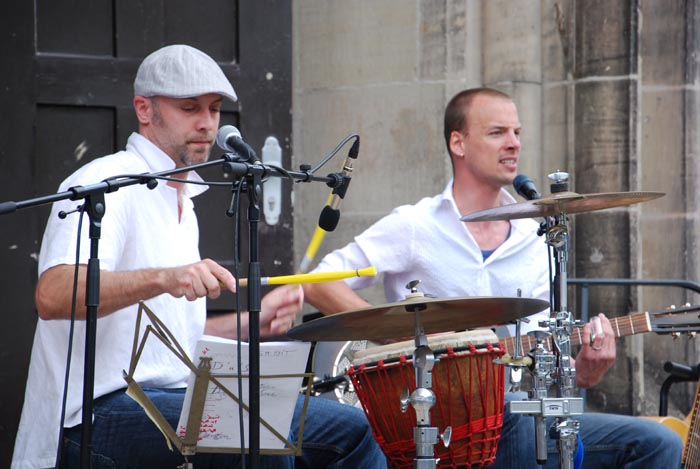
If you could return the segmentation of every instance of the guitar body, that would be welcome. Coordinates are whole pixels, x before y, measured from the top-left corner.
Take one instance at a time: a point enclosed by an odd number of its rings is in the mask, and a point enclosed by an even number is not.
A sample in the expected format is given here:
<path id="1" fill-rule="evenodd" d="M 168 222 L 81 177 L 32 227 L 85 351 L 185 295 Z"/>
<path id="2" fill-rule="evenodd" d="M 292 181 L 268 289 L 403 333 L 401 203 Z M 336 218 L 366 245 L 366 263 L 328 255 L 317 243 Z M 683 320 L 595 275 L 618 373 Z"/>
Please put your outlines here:
<path id="1" fill-rule="evenodd" d="M 678 434 L 682 441 L 686 444 L 688 437 L 690 426 L 691 415 L 689 414 L 683 421 L 678 418 L 669 416 L 660 417 L 652 416 L 642 416 L 641 418 L 652 420 L 662 424 L 666 426 Z"/>
<path id="2" fill-rule="evenodd" d="M 681 464 L 683 468 L 700 468 L 700 416 L 698 410 L 700 406 L 700 382 L 697 387 L 693 406 L 689 415 L 690 421 L 687 439 L 684 439 L 684 449 Z"/>

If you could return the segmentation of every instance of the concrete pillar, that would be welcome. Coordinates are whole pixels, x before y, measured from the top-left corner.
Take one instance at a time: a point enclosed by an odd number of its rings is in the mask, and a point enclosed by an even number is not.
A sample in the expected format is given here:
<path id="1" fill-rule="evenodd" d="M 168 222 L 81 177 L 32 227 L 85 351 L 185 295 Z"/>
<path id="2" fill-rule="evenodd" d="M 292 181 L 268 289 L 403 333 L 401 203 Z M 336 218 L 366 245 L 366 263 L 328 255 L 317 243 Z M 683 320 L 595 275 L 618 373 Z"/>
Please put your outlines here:
<path id="1" fill-rule="evenodd" d="M 540 1 L 526 1 L 490 0 L 482 2 L 483 52 L 483 85 L 499 89 L 511 95 L 516 103 L 523 128 L 521 135 L 522 148 L 519 166 L 519 171 L 532 177 L 535 182 L 541 186 L 538 176 L 543 173 L 541 166 L 542 143 L 541 138 L 542 115 L 541 24 Z"/>
<path id="2" fill-rule="evenodd" d="M 640 1 L 641 18 L 640 41 L 640 135 L 639 179 L 641 187 L 666 192 L 665 198 L 641 206 L 637 263 L 642 277 L 680 278 L 697 282 L 699 278 L 697 270 L 698 238 L 697 222 L 698 106 L 697 98 L 698 1 L 660 3 L 649 0 Z M 665 378 L 665 374 L 659 370 L 664 362 L 670 360 L 693 365 L 698 363 L 698 345 L 684 337 L 673 340 L 668 337 L 649 336 L 644 341 L 644 361 L 640 365 L 646 370 L 644 383 L 647 390 L 657 389 L 659 380 Z M 640 295 L 640 303 L 649 309 L 662 309 L 689 301 L 698 302 L 698 294 L 691 295 L 678 288 L 645 288 Z M 690 411 L 696 384 L 688 385 L 675 385 L 670 397 L 669 408 L 671 412 L 678 410 L 680 416 Z M 645 400 L 641 395 L 634 407 L 648 414 L 652 393 L 648 392 Z M 656 402 L 650 408 L 656 412 Z"/>

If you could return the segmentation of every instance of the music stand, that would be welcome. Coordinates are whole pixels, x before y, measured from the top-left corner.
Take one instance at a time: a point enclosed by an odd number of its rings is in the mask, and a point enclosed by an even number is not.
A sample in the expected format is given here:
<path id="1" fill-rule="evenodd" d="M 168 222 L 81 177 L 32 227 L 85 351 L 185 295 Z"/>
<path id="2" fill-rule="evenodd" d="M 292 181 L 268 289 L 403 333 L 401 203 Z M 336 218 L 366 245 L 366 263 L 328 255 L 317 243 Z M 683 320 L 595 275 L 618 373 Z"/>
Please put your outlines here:
<path id="1" fill-rule="evenodd" d="M 231 391 L 220 380 L 224 378 L 237 378 L 238 374 L 212 374 L 210 366 L 211 357 L 202 357 L 198 366 L 196 366 L 163 322 L 144 303 L 140 301 L 136 322 L 129 373 L 124 372 L 124 378 L 128 385 L 126 393 L 139 404 L 163 434 L 170 449 L 174 445 L 185 458 L 198 452 L 221 453 L 239 453 L 248 452 L 247 448 L 236 448 L 229 446 L 214 447 L 210 446 L 197 446 L 205 403 L 209 384 L 213 383 L 235 402 L 243 408 L 246 413 L 250 409 Z M 194 373 L 195 377 L 187 427 L 182 439 L 135 380 L 134 375 L 142 352 L 150 335 L 152 335 L 164 345 Z M 280 455 L 287 454 L 300 455 L 302 443 L 305 418 L 311 391 L 311 387 L 307 387 L 299 425 L 299 432 L 296 443 L 291 442 L 272 425 L 261 417 L 259 422 L 285 445 L 282 449 L 260 448 L 260 454 L 269 454 Z M 295 373 L 259 376 L 264 379 L 283 378 L 304 378 L 311 379 L 313 373 Z M 140 325 L 144 313 L 152 323 L 146 326 L 144 334 L 140 338 Z"/>

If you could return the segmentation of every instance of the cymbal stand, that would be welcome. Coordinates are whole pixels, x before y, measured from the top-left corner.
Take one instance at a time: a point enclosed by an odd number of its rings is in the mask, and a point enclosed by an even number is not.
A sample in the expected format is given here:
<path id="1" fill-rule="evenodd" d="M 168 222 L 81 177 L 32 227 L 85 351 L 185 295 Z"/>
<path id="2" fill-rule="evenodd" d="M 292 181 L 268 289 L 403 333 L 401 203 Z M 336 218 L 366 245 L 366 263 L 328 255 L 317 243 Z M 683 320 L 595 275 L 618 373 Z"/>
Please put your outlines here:
<path id="1" fill-rule="evenodd" d="M 416 417 L 417 425 L 414 429 L 414 440 L 416 447 L 416 456 L 414 460 L 414 469 L 435 469 L 439 459 L 435 459 L 434 447 L 441 438 L 446 448 L 450 445 L 452 428 L 447 426 L 443 434 L 439 435 L 437 427 L 431 426 L 430 415 L 430 409 L 436 404 L 436 397 L 432 389 L 432 369 L 437 361 L 428 344 L 421 318 L 422 314 L 421 310 L 425 309 L 425 305 L 406 306 L 407 311 L 413 312 L 415 316 L 415 348 L 413 356 L 413 363 L 416 375 L 416 389 L 409 395 L 408 387 L 403 390 L 400 399 L 401 411 L 405 413 L 409 404 L 413 407 Z M 411 281 L 407 287 L 411 289 L 411 296 L 423 296 L 417 290 L 418 281 Z"/>
<path id="2" fill-rule="evenodd" d="M 547 458 L 546 441 L 546 417 L 555 417 L 555 421 L 550 430 L 550 437 L 557 439 L 561 469 L 573 469 L 574 457 L 578 444 L 579 422 L 570 417 L 583 414 L 583 398 L 574 397 L 575 381 L 575 369 L 571 362 L 571 346 L 570 337 L 574 327 L 582 327 L 584 323 L 573 319 L 572 313 L 567 310 L 567 270 L 569 233 L 567 216 L 564 212 L 558 215 L 546 218 L 546 243 L 553 249 L 555 264 L 555 276 L 553 282 L 553 310 L 556 316 L 546 321 L 541 321 L 540 325 L 550 331 L 532 331 L 528 334 L 537 339 L 537 346 L 531 354 L 533 360 L 532 369 L 534 380 L 530 401 L 514 401 L 509 404 L 511 412 L 531 415 L 535 416 L 536 459 L 539 464 L 544 464 Z M 568 190 L 568 173 L 558 172 L 548 175 L 553 181 L 552 192 Z M 549 398 L 547 390 L 551 384 L 556 384 L 556 398 Z M 547 351 L 543 343 L 551 337 L 552 351 Z"/>
<path id="3" fill-rule="evenodd" d="M 502 364 L 510 368 L 509 377 L 509 392 L 518 392 L 522 383 L 522 370 L 531 364 L 532 360 L 528 357 L 524 357 L 522 353 L 521 330 L 521 325 L 523 321 L 529 324 L 530 320 L 527 318 L 522 318 L 514 320 L 515 328 L 514 355 L 511 357 L 504 357 L 494 360 L 495 363 Z M 519 287 L 517 290 L 517 297 L 522 297 L 522 292 Z"/>

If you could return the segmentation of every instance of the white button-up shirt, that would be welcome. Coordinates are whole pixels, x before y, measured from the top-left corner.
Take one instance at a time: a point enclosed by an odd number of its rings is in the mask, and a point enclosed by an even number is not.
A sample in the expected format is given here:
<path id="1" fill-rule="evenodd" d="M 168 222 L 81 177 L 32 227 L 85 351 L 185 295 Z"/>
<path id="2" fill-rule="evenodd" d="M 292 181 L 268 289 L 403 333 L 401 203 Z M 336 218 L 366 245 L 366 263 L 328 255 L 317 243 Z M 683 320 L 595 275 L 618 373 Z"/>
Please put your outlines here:
<path id="1" fill-rule="evenodd" d="M 190 198 L 204 191 L 204 186 L 187 185 L 179 202 L 176 189 L 162 181 L 152 191 L 143 185 L 124 187 L 105 196 L 106 211 L 103 219 L 99 249 L 100 269 L 110 271 L 126 271 L 147 268 L 180 266 L 201 260 L 198 249 L 198 225 Z M 59 422 L 68 342 L 69 320 L 39 320 L 35 335 L 23 410 L 13 457 L 13 468 L 53 467 L 58 443 Z M 121 372 L 129 369 L 138 306 L 131 306 L 98 319 L 97 326 L 94 398 L 127 387 Z M 82 167 L 60 185 L 59 193 L 75 186 L 97 183 L 112 175 L 134 174 L 164 171 L 175 167 L 173 160 L 140 134 L 131 134 L 125 151 L 97 159 Z M 164 294 L 146 301 L 147 306 L 164 322 L 186 351 L 193 352 L 198 338 L 203 334 L 207 306 L 204 298 L 191 302 Z M 70 211 L 81 202 L 63 201 L 54 204 L 43 239 L 39 259 L 39 274 L 58 264 L 74 264 L 77 239 L 78 214 L 72 214 L 62 221 L 56 214 L 61 210 Z M 149 339 L 136 371 L 135 378 L 142 386 L 185 387 L 189 371 L 174 355 L 157 340 Z M 65 427 L 71 427 L 81 423 L 84 359 L 85 321 L 76 321 L 66 414 Z M 88 218 L 84 218 L 80 246 L 80 263 L 87 263 L 89 256 Z M 145 316 L 141 324 L 142 331 L 149 322 Z M 192 171 L 189 178 L 201 181 Z M 178 201 L 183 208 L 178 216 Z"/>
<path id="2" fill-rule="evenodd" d="M 356 237 L 352 243 L 325 256 L 315 271 L 332 271 L 363 268 L 369 266 L 376 267 L 380 275 L 373 277 L 354 277 L 344 281 L 353 289 L 358 290 L 374 284 L 382 274 L 386 301 L 393 302 L 402 300 L 408 292 L 405 285 L 412 280 L 421 280 L 419 291 L 441 298 L 472 296 L 494 296 L 515 297 L 519 288 L 523 297 L 549 300 L 549 271 L 548 250 L 543 238 L 536 236 L 538 225 L 533 219 L 512 219 L 510 236 L 485 260 L 479 247 L 460 216 L 452 194 L 452 180 L 441 194 L 420 200 L 417 204 L 400 206 Z M 550 317 L 547 310 L 531 317 L 530 324 L 522 324 L 522 333 L 538 327 L 537 320 Z M 504 205 L 516 202 L 506 191 L 502 189 L 500 202 Z"/>

